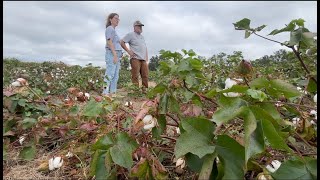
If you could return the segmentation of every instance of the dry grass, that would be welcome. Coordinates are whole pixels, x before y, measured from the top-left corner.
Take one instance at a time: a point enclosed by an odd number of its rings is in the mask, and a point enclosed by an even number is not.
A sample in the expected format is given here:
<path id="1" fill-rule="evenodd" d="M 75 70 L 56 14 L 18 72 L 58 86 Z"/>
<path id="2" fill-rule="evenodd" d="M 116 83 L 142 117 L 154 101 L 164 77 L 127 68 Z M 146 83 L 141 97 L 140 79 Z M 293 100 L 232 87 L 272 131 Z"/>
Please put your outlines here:
<path id="1" fill-rule="evenodd" d="M 53 171 L 45 173 L 37 171 L 38 166 L 43 162 L 48 160 L 51 155 L 51 153 L 45 153 L 40 150 L 34 160 L 30 161 L 26 161 L 19 158 L 19 150 L 14 148 L 9 151 L 8 150 L 7 158 L 8 159 L 3 161 L 3 179 L 9 180 L 10 179 L 29 179 L 27 180 L 32 179 L 32 180 L 39 179 L 43 180 L 44 179 L 65 179 L 63 176 L 64 172 L 64 168 L 63 168 Z"/>

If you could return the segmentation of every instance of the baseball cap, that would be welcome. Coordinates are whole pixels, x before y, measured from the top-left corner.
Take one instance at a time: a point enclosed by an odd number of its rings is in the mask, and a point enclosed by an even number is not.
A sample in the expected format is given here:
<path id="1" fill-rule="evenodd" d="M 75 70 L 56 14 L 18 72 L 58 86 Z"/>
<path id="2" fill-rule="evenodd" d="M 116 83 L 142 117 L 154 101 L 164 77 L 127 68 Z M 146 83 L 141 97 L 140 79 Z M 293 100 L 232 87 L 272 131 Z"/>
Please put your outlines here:
<path id="1" fill-rule="evenodd" d="M 133 26 L 144 26 L 144 24 L 143 24 L 138 20 L 134 22 Z"/>

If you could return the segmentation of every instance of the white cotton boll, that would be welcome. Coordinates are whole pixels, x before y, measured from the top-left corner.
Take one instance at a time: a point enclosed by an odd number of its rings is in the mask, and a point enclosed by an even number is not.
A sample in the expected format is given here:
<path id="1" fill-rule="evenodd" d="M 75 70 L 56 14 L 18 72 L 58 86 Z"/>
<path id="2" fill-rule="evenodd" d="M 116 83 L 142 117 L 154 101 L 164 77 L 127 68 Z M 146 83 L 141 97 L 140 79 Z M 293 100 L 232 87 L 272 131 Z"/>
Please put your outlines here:
<path id="1" fill-rule="evenodd" d="M 46 94 L 50 94 L 50 91 L 47 91 Z"/>
<path id="2" fill-rule="evenodd" d="M 21 71 L 25 73 L 26 71 L 27 70 L 23 70 Z"/>
<path id="3" fill-rule="evenodd" d="M 98 81 L 100 80 L 96 80 L 96 83 L 100 82 Z"/>
<path id="4" fill-rule="evenodd" d="M 216 163 L 219 163 L 220 161 L 218 157 L 216 157 Z"/>
<path id="5" fill-rule="evenodd" d="M 69 101 L 69 98 L 65 98 L 67 99 L 64 99 L 64 101 Z"/>
<path id="6" fill-rule="evenodd" d="M 176 167 L 180 167 L 179 166 L 183 169 L 185 166 L 185 160 L 183 158 L 179 158 L 176 162 Z"/>
<path id="7" fill-rule="evenodd" d="M 241 95 L 238 93 L 230 92 L 228 93 L 223 93 L 224 96 L 229 97 L 237 97 Z"/>
<path id="8" fill-rule="evenodd" d="M 294 121 L 298 121 L 299 123 L 300 119 L 301 118 L 296 117 L 291 119 Z"/>
<path id="9" fill-rule="evenodd" d="M 19 136 L 19 142 L 21 146 L 22 144 L 26 138 L 24 137 L 26 136 L 21 136 L 20 138 Z"/>
<path id="10" fill-rule="evenodd" d="M 53 162 L 54 162 L 54 167 L 56 168 L 60 168 L 63 164 L 63 159 L 60 157 L 56 157 Z"/>
<path id="11" fill-rule="evenodd" d="M 303 89 L 301 87 L 297 87 L 297 90 L 300 91 Z"/>
<path id="12" fill-rule="evenodd" d="M 313 99 L 316 104 L 317 102 L 317 94 L 316 94 Z"/>
<path id="13" fill-rule="evenodd" d="M 68 158 L 69 158 L 73 157 L 73 153 L 72 153 L 69 151 L 66 156 Z"/>
<path id="14" fill-rule="evenodd" d="M 21 85 L 21 83 L 17 81 L 16 81 L 12 83 L 11 86 L 16 87 L 20 87 Z"/>
<path id="15" fill-rule="evenodd" d="M 127 70 L 131 70 L 132 69 L 130 65 L 127 69 Z"/>
<path id="16" fill-rule="evenodd" d="M 176 130 L 177 134 L 180 134 L 180 131 L 179 127 L 176 127 Z"/>
<path id="17" fill-rule="evenodd" d="M 85 98 L 86 96 L 89 100 L 90 97 L 90 94 L 89 93 L 85 93 Z"/>
<path id="18" fill-rule="evenodd" d="M 313 110 L 311 110 L 310 113 L 310 115 L 317 115 L 317 111 Z"/>
<path id="19" fill-rule="evenodd" d="M 48 162 L 49 166 L 49 170 L 51 171 L 54 170 L 54 166 L 53 159 L 54 158 L 49 159 L 49 164 Z"/>
<path id="20" fill-rule="evenodd" d="M 229 78 L 227 78 L 225 82 L 225 89 L 229 89 L 230 88 L 234 85 L 238 84 L 237 83 L 236 81 L 232 80 Z"/>
<path id="21" fill-rule="evenodd" d="M 278 168 L 279 170 L 280 165 L 281 167 L 281 162 L 277 160 L 273 160 L 271 163 L 271 165 L 267 165 L 266 168 L 269 172 L 274 173 Z"/>
<path id="22" fill-rule="evenodd" d="M 125 107 L 126 106 L 128 107 L 132 105 L 132 102 L 128 101 L 125 103 Z"/>
<path id="23" fill-rule="evenodd" d="M 311 120 L 310 122 L 311 124 L 315 125 L 317 124 L 313 121 L 315 120 Z"/>
<path id="24" fill-rule="evenodd" d="M 146 115 L 143 119 L 144 124 L 147 125 L 145 124 L 150 124 L 152 122 L 152 118 L 154 118 L 150 115 Z"/>
<path id="25" fill-rule="evenodd" d="M 143 128 L 146 130 L 153 129 L 151 128 L 155 127 L 155 121 L 154 123 L 153 119 L 151 123 L 144 126 Z"/>

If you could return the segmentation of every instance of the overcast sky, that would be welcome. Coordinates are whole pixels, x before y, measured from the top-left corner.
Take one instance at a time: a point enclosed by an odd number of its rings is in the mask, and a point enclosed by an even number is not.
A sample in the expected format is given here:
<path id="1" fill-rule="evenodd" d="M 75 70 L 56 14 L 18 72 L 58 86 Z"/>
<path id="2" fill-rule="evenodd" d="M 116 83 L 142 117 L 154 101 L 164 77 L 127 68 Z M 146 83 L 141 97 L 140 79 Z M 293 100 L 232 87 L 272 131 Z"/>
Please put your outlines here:
<path id="1" fill-rule="evenodd" d="M 36 2 L 19 2 L 4 2 L 3 37 L 3 57 L 14 57 L 27 61 L 51 61 L 55 60 L 74 65 L 77 64 L 82 66 L 91 62 L 96 66 L 105 66 L 104 58 L 105 48 L 105 19 L 108 14 L 114 12 L 118 13 L 120 17 L 120 22 L 116 29 L 120 37 L 133 30 L 133 21 L 138 20 L 144 23 L 143 32 L 149 51 L 149 57 L 159 54 L 161 49 L 181 52 L 181 49 L 192 49 L 199 55 L 207 57 L 223 52 L 231 54 L 235 51 L 242 51 L 245 58 L 251 60 L 259 58 L 265 55 L 270 55 L 281 48 L 285 48 L 277 44 L 255 36 L 244 39 L 244 32 L 234 30 L 233 24 L 243 18 L 251 18 L 251 28 L 266 24 L 266 28 L 259 33 L 267 36 L 272 30 L 282 28 L 293 19 L 301 18 L 305 20 L 305 26 L 312 32 L 317 32 L 317 1 L 306 2 L 302 1 L 288 1 L 252 2 L 248 1 L 238 2 L 227 1 L 223 2 L 208 1 L 200 2 L 180 2 L 176 1 L 168 2 L 159 1 L 155 2 L 140 1 L 134 2 L 85 2 L 81 1 L 61 2 L 48 1 Z M 269 37 L 282 42 L 289 40 L 289 32 Z"/>

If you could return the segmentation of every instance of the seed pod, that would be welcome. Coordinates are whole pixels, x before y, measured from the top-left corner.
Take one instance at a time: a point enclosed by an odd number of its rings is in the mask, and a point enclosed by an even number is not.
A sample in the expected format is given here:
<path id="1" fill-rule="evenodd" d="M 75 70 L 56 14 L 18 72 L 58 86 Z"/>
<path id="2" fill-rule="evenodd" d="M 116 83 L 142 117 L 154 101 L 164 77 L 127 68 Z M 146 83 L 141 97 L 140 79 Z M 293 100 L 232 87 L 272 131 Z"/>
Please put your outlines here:
<path id="1" fill-rule="evenodd" d="M 237 69 L 237 73 L 238 73 L 243 76 L 247 76 L 251 74 L 253 72 L 253 68 L 250 62 L 245 60 L 242 60 L 239 65 Z"/>

